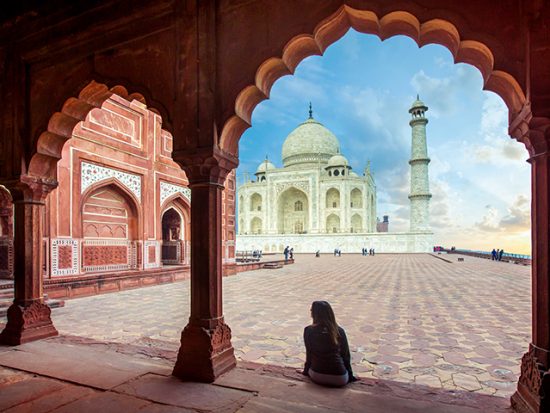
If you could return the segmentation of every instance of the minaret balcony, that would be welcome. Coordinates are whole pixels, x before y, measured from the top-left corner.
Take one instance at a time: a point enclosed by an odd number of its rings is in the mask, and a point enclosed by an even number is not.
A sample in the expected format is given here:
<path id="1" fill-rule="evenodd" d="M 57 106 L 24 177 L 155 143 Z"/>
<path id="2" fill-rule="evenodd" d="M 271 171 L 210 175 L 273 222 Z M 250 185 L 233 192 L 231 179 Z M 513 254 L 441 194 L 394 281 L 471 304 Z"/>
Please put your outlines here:
<path id="1" fill-rule="evenodd" d="M 409 164 L 411 165 L 423 163 L 427 163 L 431 162 L 431 159 L 427 157 L 425 158 L 417 158 L 409 160 Z"/>
<path id="2" fill-rule="evenodd" d="M 428 193 L 421 193 L 419 194 L 411 194 L 407 197 L 411 200 L 416 199 L 430 199 L 432 196 L 432 194 Z"/>

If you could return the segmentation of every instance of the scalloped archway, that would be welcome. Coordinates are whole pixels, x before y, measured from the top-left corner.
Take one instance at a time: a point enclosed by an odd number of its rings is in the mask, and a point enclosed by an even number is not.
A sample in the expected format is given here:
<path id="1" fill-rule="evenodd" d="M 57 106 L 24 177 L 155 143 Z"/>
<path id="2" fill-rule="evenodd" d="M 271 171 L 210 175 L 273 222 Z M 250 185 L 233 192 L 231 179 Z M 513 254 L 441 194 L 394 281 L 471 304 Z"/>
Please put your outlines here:
<path id="1" fill-rule="evenodd" d="M 74 129 L 80 122 L 85 121 L 90 112 L 97 108 L 102 109 L 105 102 L 113 95 L 117 95 L 129 101 L 137 101 L 146 105 L 145 97 L 139 93 L 129 94 L 124 86 L 118 85 L 109 89 L 107 85 L 92 80 L 82 89 L 77 97 L 71 97 L 65 101 L 60 112 L 54 113 L 49 120 L 46 130 L 39 136 L 36 146 L 36 152 L 31 159 L 27 172 L 31 176 L 41 177 L 47 180 L 56 180 L 57 174 L 57 163 L 61 158 L 64 145 L 72 136 Z M 159 112 L 153 108 L 147 108 L 158 114 Z"/>
<path id="2" fill-rule="evenodd" d="M 220 140 L 220 148 L 232 154 L 238 154 L 238 143 L 244 131 L 251 126 L 251 119 L 254 108 L 262 101 L 269 98 L 271 87 L 280 77 L 294 73 L 299 63 L 307 57 L 314 55 L 322 55 L 326 48 L 344 36 L 348 30 L 352 28 L 361 33 L 377 35 L 382 40 L 398 35 L 404 35 L 410 37 L 421 47 L 428 44 L 438 44 L 447 48 L 453 56 L 455 63 L 466 63 L 474 66 L 480 71 L 484 81 L 484 89 L 497 93 L 504 101 L 508 107 L 511 120 L 522 111 L 529 110 L 525 94 L 519 83 L 512 75 L 495 67 L 493 53 L 484 43 L 473 40 L 462 40 L 458 28 L 448 21 L 441 19 L 432 19 L 421 23 L 412 13 L 404 11 L 396 11 L 380 16 L 371 11 L 355 9 L 344 4 L 337 11 L 317 25 L 311 34 L 297 35 L 284 46 L 282 57 L 272 57 L 264 61 L 257 69 L 254 83 L 242 89 L 235 100 L 234 115 L 227 120 L 223 127 Z M 523 129 L 509 127 L 513 137 L 527 145 Z"/>

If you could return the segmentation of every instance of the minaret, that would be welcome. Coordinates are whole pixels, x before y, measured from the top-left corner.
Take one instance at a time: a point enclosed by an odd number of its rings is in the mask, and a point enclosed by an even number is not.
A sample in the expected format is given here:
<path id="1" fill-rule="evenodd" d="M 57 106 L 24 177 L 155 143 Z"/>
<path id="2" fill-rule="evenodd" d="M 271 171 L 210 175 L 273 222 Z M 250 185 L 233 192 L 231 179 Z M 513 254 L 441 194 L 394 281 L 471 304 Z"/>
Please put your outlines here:
<path id="1" fill-rule="evenodd" d="M 412 129 L 412 141 L 411 158 L 409 162 L 411 167 L 410 202 L 410 231 L 430 231 L 429 218 L 429 203 L 432 196 L 429 191 L 428 165 L 430 161 L 427 151 L 426 132 L 426 126 L 428 119 L 424 116 L 428 108 L 421 100 L 417 94 L 417 99 L 409 110 L 413 118 L 409 123 Z"/>

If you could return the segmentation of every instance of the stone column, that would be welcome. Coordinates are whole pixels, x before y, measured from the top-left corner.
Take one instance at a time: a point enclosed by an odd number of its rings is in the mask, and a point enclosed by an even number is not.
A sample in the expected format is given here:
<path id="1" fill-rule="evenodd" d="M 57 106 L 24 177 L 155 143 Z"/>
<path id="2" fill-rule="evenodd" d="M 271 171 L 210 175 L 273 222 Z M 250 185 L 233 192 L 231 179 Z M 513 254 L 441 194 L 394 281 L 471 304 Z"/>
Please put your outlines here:
<path id="1" fill-rule="evenodd" d="M 7 314 L 7 325 L 0 335 L 0 344 L 18 345 L 23 343 L 57 335 L 58 333 L 51 322 L 51 310 L 43 301 L 43 266 L 44 260 L 42 243 L 44 223 L 45 200 L 48 193 L 57 186 L 57 182 L 48 182 L 23 174 L 18 182 L 7 186 L 12 195 L 14 206 L 14 302 L 9 308 Z"/>
<path id="2" fill-rule="evenodd" d="M 522 357 L 521 373 L 517 390 L 511 400 L 513 408 L 518 412 L 533 413 L 550 412 L 550 221 L 549 217 L 550 193 L 550 119 L 543 121 L 539 119 L 531 122 L 531 129 L 529 133 L 531 173 L 532 179 L 532 209 L 531 214 L 532 228 L 532 340 L 527 353 Z"/>
<path id="3" fill-rule="evenodd" d="M 191 311 L 189 321 L 181 336 L 181 345 L 173 375 L 184 379 L 203 382 L 212 382 L 220 375 L 234 367 L 236 362 L 231 341 L 231 331 L 224 321 L 222 306 L 222 198 L 223 184 L 229 171 L 236 166 L 236 158 L 233 163 L 217 154 L 209 158 L 188 158 L 180 161 L 188 177 L 192 195 L 191 212 Z"/>

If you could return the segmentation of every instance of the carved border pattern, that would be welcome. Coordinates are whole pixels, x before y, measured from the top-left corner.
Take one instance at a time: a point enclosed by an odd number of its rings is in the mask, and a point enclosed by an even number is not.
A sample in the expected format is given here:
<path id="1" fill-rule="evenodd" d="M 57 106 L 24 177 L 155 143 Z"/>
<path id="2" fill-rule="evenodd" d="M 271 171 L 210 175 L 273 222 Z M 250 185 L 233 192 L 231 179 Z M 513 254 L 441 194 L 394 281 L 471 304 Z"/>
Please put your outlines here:
<path id="1" fill-rule="evenodd" d="M 305 181 L 300 181 L 296 182 L 276 183 L 276 191 L 277 195 L 281 194 L 283 192 L 287 189 L 291 188 L 295 188 L 304 191 L 309 198 L 309 182 Z"/>
<path id="2" fill-rule="evenodd" d="M 51 242 L 51 274 L 57 276 L 70 275 L 79 274 L 79 263 L 78 240 L 70 239 L 53 239 Z M 72 263 L 71 268 L 59 269 L 59 246 L 71 246 L 72 250 L 71 263 Z"/>
<path id="3" fill-rule="evenodd" d="M 127 254 L 128 260 L 127 264 L 110 264 L 91 266 L 83 266 L 83 270 L 87 272 L 94 272 L 118 270 L 128 270 L 137 268 L 137 258 L 135 242 L 123 240 L 118 241 L 109 239 L 110 240 L 82 240 L 82 250 L 84 253 L 84 246 L 127 246 L 128 250 Z"/>
<path id="4" fill-rule="evenodd" d="M 191 190 L 185 187 L 161 181 L 160 184 L 160 204 L 162 205 L 166 199 L 176 193 L 181 193 L 190 203 L 191 199 Z"/>
<path id="5" fill-rule="evenodd" d="M 14 261 L 14 257 L 13 238 L 0 238 L 0 246 L 7 248 L 7 269 L 0 269 L 0 276 L 12 278 L 13 277 Z"/>
<path id="6" fill-rule="evenodd" d="M 126 187 L 141 201 L 141 176 L 124 172 L 109 168 L 85 162 L 81 162 L 81 193 L 83 193 L 87 188 L 96 183 L 106 179 L 113 178 L 117 179 L 122 184 Z"/>
<path id="7" fill-rule="evenodd" d="M 144 268 L 156 268 L 160 267 L 160 260 L 161 242 L 154 240 L 147 240 L 143 242 L 143 255 Z M 149 257 L 148 250 L 150 246 L 155 246 L 155 262 L 149 262 Z"/>
<path id="8" fill-rule="evenodd" d="M 168 247 L 175 247 L 176 249 L 176 258 L 174 259 L 162 259 L 162 257 L 161 256 L 161 260 L 163 264 L 167 264 L 176 265 L 181 263 L 181 255 L 182 251 L 181 245 L 181 241 L 177 240 L 179 241 L 163 241 L 162 244 L 162 248 L 163 250 Z"/>

